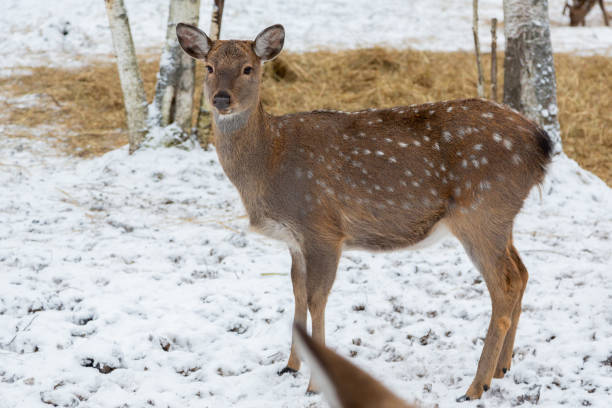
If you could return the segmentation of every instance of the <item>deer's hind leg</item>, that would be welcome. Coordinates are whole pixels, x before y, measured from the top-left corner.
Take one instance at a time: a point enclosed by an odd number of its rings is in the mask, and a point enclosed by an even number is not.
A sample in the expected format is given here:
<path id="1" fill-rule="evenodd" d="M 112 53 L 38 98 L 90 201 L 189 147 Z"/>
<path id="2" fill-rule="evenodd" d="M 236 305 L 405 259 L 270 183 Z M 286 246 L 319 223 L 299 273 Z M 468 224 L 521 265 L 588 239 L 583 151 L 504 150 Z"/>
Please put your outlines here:
<path id="1" fill-rule="evenodd" d="M 512 326 L 514 309 L 520 298 L 524 285 L 520 274 L 513 259 L 511 237 L 512 221 L 501 221 L 475 216 L 473 217 L 459 217 L 451 222 L 451 230 L 463 245 L 473 262 L 484 278 L 491 298 L 492 308 L 491 318 L 475 377 L 465 395 L 458 400 L 478 399 L 484 391 L 488 390 L 496 369 L 506 337 Z"/>
<path id="2" fill-rule="evenodd" d="M 515 337 L 518 324 L 522 308 L 522 299 L 528 279 L 528 272 L 514 246 L 510 243 L 509 253 L 520 276 L 522 284 L 518 300 L 514 307 L 512 314 L 512 320 L 511 325 L 508 331 L 499 357 L 494 375 L 495 378 L 502 378 L 510 368 L 512 360 L 512 356 Z"/>

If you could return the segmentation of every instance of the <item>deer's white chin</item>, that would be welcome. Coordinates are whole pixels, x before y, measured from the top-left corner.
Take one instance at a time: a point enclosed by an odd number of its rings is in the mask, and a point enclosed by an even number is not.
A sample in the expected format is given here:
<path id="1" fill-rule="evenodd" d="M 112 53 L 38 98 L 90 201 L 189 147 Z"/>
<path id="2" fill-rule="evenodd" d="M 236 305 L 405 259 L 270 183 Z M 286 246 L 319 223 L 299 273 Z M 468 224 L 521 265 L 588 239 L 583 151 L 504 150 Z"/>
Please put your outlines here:
<path id="1" fill-rule="evenodd" d="M 219 112 L 215 112 L 215 121 L 218 128 L 222 133 L 232 133 L 244 127 L 247 121 L 249 115 L 249 111 L 235 111 L 234 109 L 230 109 L 223 113 Z"/>

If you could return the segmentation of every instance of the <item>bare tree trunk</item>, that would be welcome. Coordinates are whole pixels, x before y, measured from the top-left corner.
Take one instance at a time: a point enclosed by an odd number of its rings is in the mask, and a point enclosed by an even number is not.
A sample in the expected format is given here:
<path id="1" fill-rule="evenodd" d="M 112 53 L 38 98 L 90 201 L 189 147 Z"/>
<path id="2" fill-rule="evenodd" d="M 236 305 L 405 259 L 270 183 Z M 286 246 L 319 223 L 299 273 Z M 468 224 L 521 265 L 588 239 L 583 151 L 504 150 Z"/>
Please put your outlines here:
<path id="1" fill-rule="evenodd" d="M 128 17 L 123 0 L 105 0 L 106 7 L 117 63 L 127 117 L 127 121 L 129 136 L 129 150 L 132 154 L 141 144 L 146 133 L 146 126 L 147 104 L 143 84 L 139 70 L 130 29 Z"/>
<path id="2" fill-rule="evenodd" d="M 211 130 L 212 122 L 205 95 L 204 89 L 203 87 L 198 113 L 196 129 L 198 139 L 202 148 L 207 149 L 210 142 L 212 132 Z M 209 38 L 214 41 L 219 40 L 224 4 L 224 0 L 215 0 L 211 20 L 211 26 L 209 32 Z"/>
<path id="3" fill-rule="evenodd" d="M 496 102 L 498 98 L 497 93 L 497 57 L 496 53 L 497 47 L 497 31 L 496 33 L 497 25 L 497 18 L 493 18 L 491 22 L 491 35 L 492 39 L 491 48 L 491 94 L 489 98 Z"/>
<path id="4" fill-rule="evenodd" d="M 191 119 L 193 104 L 193 97 L 195 78 L 195 61 L 185 53 L 181 49 L 176 36 L 175 27 L 178 22 L 182 22 L 197 25 L 199 18 L 199 10 L 200 0 L 170 0 L 166 40 L 160 61 L 160 66 L 151 113 L 151 120 L 159 126 L 166 126 L 174 122 L 188 135 L 191 130 Z"/>
<path id="5" fill-rule="evenodd" d="M 504 29 L 506 40 L 506 48 L 504 64 L 504 103 L 521 112 L 541 125 L 549 134 L 554 144 L 555 154 L 562 151 L 556 95 L 556 81 L 550 34 L 547 0 L 504 0 Z"/>
<path id="6" fill-rule="evenodd" d="M 605 7 L 604 0 L 599 0 L 598 2 L 602 12 L 604 20 L 604 24 L 607 26 L 611 25 L 610 24 L 609 20 L 609 16 L 607 12 Z"/>
<path id="7" fill-rule="evenodd" d="M 480 55 L 480 48 L 478 32 L 478 0 L 473 0 L 473 24 L 472 29 L 474 38 L 476 59 L 478 74 L 478 83 L 477 87 L 478 97 L 483 98 L 484 96 L 484 80 L 482 67 Z"/>

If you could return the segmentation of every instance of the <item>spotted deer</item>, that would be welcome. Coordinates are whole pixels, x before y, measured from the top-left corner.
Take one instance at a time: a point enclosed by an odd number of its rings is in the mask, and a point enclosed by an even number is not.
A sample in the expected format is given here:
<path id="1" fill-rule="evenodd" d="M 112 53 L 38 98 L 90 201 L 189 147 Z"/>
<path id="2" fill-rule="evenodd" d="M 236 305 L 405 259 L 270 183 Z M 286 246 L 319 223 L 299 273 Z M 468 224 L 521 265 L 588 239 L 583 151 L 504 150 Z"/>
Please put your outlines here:
<path id="1" fill-rule="evenodd" d="M 269 115 L 262 107 L 260 91 L 264 62 L 275 58 L 281 51 L 284 41 L 284 29 L 280 24 L 266 28 L 252 41 L 226 40 L 211 41 L 206 34 L 194 26 L 178 24 L 176 30 L 181 47 L 192 57 L 205 61 L 205 95 L 212 108 L 217 154 L 224 171 L 239 192 L 253 230 L 287 243 L 292 258 L 291 276 L 295 301 L 294 322 L 304 327 L 310 311 L 313 337 L 320 345 L 325 342 L 324 313 L 342 250 L 353 248 L 377 251 L 420 247 L 449 231 L 459 240 L 484 278 L 492 300 L 492 315 L 475 377 L 461 400 L 476 399 L 489 388 L 492 378 L 502 378 L 510 367 L 515 336 L 528 274 L 513 244 L 512 233 L 513 221 L 532 187 L 542 182 L 551 156 L 551 142 L 545 131 L 518 113 L 498 104 L 479 99 L 459 100 L 354 112 L 323 110 L 279 116 Z M 293 339 L 287 365 L 278 374 L 296 371 L 301 367 Z"/>
<path id="2" fill-rule="evenodd" d="M 296 348 L 302 360 L 308 364 L 313 374 L 313 380 L 317 383 L 332 407 L 337 408 L 369 408 L 373 407 L 396 408 L 415 408 L 399 398 L 378 381 L 362 370 L 326 347 L 312 340 L 307 334 L 304 328 L 298 325 L 294 325 L 294 337 L 296 341 Z"/>

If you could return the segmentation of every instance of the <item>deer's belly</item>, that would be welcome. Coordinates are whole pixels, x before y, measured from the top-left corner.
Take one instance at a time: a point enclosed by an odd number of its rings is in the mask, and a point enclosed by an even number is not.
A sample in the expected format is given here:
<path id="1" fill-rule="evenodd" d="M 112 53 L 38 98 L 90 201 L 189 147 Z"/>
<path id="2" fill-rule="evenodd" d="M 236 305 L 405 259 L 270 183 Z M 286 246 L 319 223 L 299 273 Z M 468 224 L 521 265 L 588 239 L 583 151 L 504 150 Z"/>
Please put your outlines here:
<path id="1" fill-rule="evenodd" d="M 424 231 L 419 228 L 409 229 L 403 229 L 399 226 L 386 228 L 368 228 L 361 230 L 357 230 L 344 242 L 344 249 L 362 249 L 376 251 L 386 251 L 400 249 L 407 249 L 416 250 L 431 246 L 439 242 L 451 234 L 444 220 L 440 220 L 430 228 Z"/>

